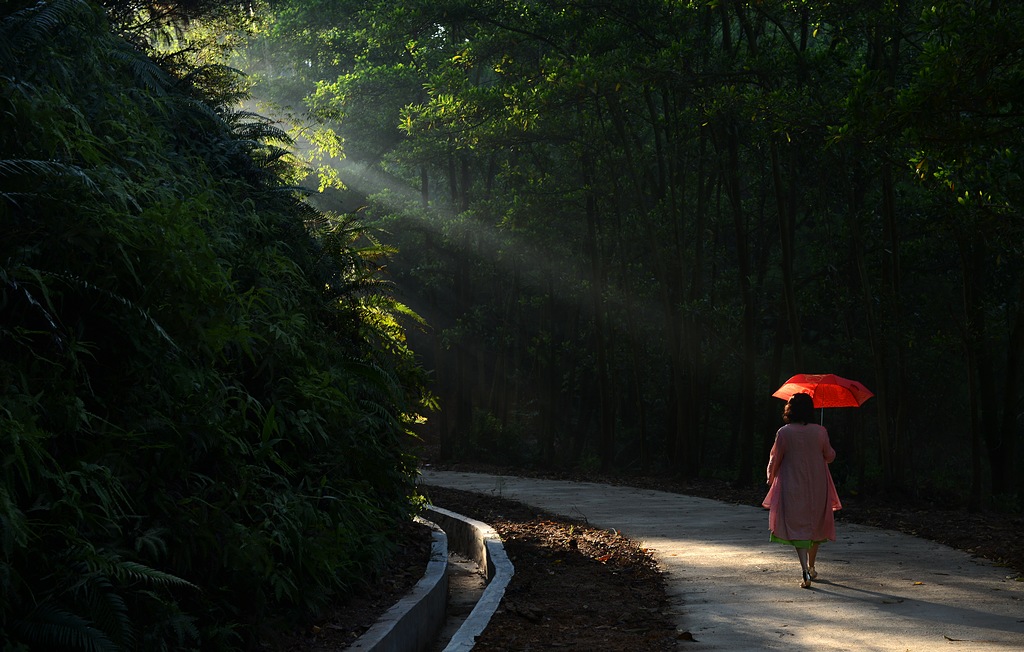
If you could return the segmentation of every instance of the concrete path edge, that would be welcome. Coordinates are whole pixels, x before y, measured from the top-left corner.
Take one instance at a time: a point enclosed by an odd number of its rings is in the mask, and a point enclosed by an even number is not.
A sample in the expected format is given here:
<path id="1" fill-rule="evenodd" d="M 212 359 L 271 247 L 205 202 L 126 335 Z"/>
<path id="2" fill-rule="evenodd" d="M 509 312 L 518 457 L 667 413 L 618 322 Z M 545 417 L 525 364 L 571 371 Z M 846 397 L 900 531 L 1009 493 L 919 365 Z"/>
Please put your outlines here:
<path id="1" fill-rule="evenodd" d="M 473 648 L 476 637 L 482 633 L 500 604 L 514 569 L 495 530 L 486 524 L 448 510 L 431 506 L 425 510 L 425 518 L 416 518 L 434 528 L 431 555 L 425 574 L 413 589 L 390 609 L 348 649 L 378 652 L 420 652 L 432 645 L 445 620 L 448 595 L 448 549 L 472 559 L 485 573 L 488 583 L 479 601 L 445 648 L 443 652 L 464 652 Z"/>
<path id="2" fill-rule="evenodd" d="M 413 589 L 381 616 L 375 624 L 353 643 L 349 649 L 377 652 L 410 652 L 422 650 L 432 643 L 444 622 L 447 604 L 448 584 L 448 537 L 440 526 L 417 516 L 417 520 L 434 528 L 431 553 L 425 573 Z"/>
<path id="3" fill-rule="evenodd" d="M 449 536 L 453 549 L 475 561 L 480 568 L 484 569 L 488 583 L 478 602 L 465 621 L 446 646 L 443 652 L 461 652 L 473 649 L 476 637 L 482 633 L 500 604 L 506 588 L 514 573 L 514 567 L 507 555 L 496 531 L 489 525 L 439 507 L 427 507 L 427 513 Z"/>

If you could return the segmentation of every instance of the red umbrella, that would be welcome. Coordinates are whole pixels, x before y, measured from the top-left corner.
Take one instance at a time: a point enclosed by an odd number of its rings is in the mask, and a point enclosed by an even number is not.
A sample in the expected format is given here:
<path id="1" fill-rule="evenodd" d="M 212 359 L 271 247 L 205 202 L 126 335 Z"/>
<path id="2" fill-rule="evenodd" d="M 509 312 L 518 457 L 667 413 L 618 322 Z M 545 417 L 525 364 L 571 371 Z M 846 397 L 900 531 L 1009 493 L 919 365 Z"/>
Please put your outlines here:
<path id="1" fill-rule="evenodd" d="M 874 395 L 871 391 L 859 382 L 831 374 L 798 374 L 793 376 L 775 392 L 771 396 L 787 401 L 795 394 L 803 392 L 812 395 L 814 407 L 819 408 L 848 407 L 858 407 Z"/>

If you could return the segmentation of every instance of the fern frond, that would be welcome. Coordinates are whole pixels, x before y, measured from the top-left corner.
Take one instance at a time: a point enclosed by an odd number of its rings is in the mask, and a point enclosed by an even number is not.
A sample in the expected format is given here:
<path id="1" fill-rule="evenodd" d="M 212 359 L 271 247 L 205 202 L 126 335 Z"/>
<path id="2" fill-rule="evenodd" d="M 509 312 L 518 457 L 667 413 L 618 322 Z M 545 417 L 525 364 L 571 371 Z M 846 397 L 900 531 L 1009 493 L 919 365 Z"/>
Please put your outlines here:
<path id="1" fill-rule="evenodd" d="M 191 69 L 179 78 L 181 85 L 199 91 L 219 107 L 221 111 L 230 112 L 227 108 L 238 104 L 248 96 L 247 91 L 240 90 L 231 80 L 237 80 L 245 75 L 239 70 L 223 64 L 205 64 Z"/>
<path id="2" fill-rule="evenodd" d="M 49 332 L 58 348 L 64 349 L 66 342 L 64 329 L 58 325 L 58 319 L 54 314 L 54 309 L 49 299 L 47 289 L 39 271 L 28 267 L 21 266 L 12 270 L 32 277 L 40 291 L 40 297 L 37 297 L 25 283 L 20 281 L 14 274 L 10 274 L 5 270 L 0 270 L 0 280 L 23 299 L 32 310 L 45 321 L 49 328 Z"/>
<path id="3" fill-rule="evenodd" d="M 383 397 L 395 397 L 402 391 L 396 377 L 374 361 L 353 360 L 342 367 L 351 375 L 364 381 L 363 388 L 375 389 Z M 395 418 L 389 410 L 378 402 L 373 403 L 384 412 L 377 412 L 384 420 L 391 421 Z"/>
<path id="4" fill-rule="evenodd" d="M 164 528 L 150 528 L 138 536 L 135 541 L 135 548 L 136 552 L 144 552 L 151 558 L 160 558 L 167 554 L 168 549 L 164 536 L 168 531 Z"/>
<path id="5" fill-rule="evenodd" d="M 35 536 L 29 525 L 29 520 L 19 506 L 12 499 L 6 487 L 0 485 L 0 548 L 5 556 L 9 556 L 15 547 L 24 547 Z"/>
<path id="6" fill-rule="evenodd" d="M 172 94 L 162 99 L 164 108 L 169 112 L 169 120 L 182 124 L 194 123 L 212 134 L 228 133 L 230 127 L 216 109 L 209 104 L 201 100 L 180 94 Z"/>
<path id="7" fill-rule="evenodd" d="M 419 314 L 405 304 L 393 299 L 388 299 L 388 308 L 392 311 L 408 319 L 421 326 L 425 327 L 429 325 L 427 321 Z"/>
<path id="8" fill-rule="evenodd" d="M 36 649 L 57 649 L 80 650 L 88 652 L 120 652 L 121 647 L 113 642 L 102 632 L 85 619 L 65 609 L 49 603 L 45 603 L 36 607 L 26 619 L 13 622 L 10 627 L 22 639 L 26 641 Z"/>
<path id="9" fill-rule="evenodd" d="M 83 278 L 55 272 L 38 272 L 43 276 L 59 279 L 72 286 L 99 294 L 122 305 L 139 316 L 165 341 L 176 351 L 181 350 L 178 345 L 155 319 L 149 314 L 147 310 L 128 299 L 107 289 L 99 287 Z"/>
<path id="10" fill-rule="evenodd" d="M 294 140 L 285 130 L 279 127 L 267 118 L 248 111 L 241 111 L 228 115 L 225 119 L 232 127 L 233 134 L 240 139 L 264 142 L 279 142 L 287 146 L 292 144 Z"/>
<path id="11" fill-rule="evenodd" d="M 103 631 L 121 647 L 131 649 L 134 640 L 133 627 L 126 602 L 106 575 L 98 574 L 86 575 L 76 594 L 78 601 L 97 628 Z"/>
<path id="12" fill-rule="evenodd" d="M 61 0 L 50 2 L 40 0 L 35 4 L 12 13 L 0 21 L 0 64 L 5 68 L 16 59 L 18 53 L 51 37 L 53 32 L 70 23 L 78 12 L 88 8 L 86 3 L 81 0 Z"/>
<path id="13" fill-rule="evenodd" d="M 159 97 L 167 96 L 168 89 L 173 83 L 171 77 L 150 58 L 142 56 L 135 50 L 126 45 L 122 48 L 114 49 L 111 53 L 112 58 L 124 64 L 130 72 L 135 83 L 140 87 Z"/>
<path id="14" fill-rule="evenodd" d="M 155 592 L 143 590 L 138 592 L 138 596 L 148 598 L 152 604 L 161 606 L 163 614 L 158 628 L 149 628 L 139 633 L 141 639 L 137 649 L 144 650 L 191 650 L 198 649 L 197 643 L 200 638 L 200 632 L 195 623 L 197 618 L 181 612 L 179 605 L 167 601 L 166 596 Z"/>
<path id="15" fill-rule="evenodd" d="M 119 580 L 141 582 L 151 586 L 188 588 L 198 590 L 197 586 L 186 580 L 175 575 L 158 570 L 137 562 L 123 560 L 117 562 L 111 569 L 113 573 Z"/>
<path id="16" fill-rule="evenodd" d="M 33 176 L 61 180 L 73 179 L 80 181 L 91 191 L 99 192 L 98 186 L 84 170 L 78 167 L 51 160 L 23 159 L 0 159 L 0 178 L 8 178 L 14 176 Z"/>

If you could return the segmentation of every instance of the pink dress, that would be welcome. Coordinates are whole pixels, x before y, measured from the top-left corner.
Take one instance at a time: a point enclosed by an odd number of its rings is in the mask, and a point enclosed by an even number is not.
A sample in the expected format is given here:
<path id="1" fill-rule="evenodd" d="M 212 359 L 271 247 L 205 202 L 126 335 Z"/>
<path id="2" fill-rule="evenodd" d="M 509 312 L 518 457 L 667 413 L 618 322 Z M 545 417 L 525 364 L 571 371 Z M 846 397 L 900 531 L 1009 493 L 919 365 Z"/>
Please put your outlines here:
<path id="1" fill-rule="evenodd" d="M 770 488 L 762 504 L 769 509 L 769 529 L 777 538 L 789 541 L 835 541 L 836 535 L 833 512 L 842 508 L 828 466 L 837 455 L 829 442 L 827 430 L 820 425 L 791 423 L 779 428 L 766 470 Z"/>

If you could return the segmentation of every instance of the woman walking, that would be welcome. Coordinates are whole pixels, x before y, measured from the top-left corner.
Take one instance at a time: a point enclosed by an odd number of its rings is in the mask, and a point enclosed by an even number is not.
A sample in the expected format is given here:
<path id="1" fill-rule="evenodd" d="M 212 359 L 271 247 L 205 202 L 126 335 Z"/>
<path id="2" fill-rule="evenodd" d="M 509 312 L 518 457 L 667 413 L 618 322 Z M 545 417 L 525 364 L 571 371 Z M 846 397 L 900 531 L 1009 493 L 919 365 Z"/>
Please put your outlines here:
<path id="1" fill-rule="evenodd" d="M 784 425 L 778 430 L 767 468 L 767 481 L 770 487 L 762 505 L 769 509 L 770 541 L 794 546 L 800 561 L 802 573 L 801 588 L 810 588 L 811 581 L 817 577 L 815 562 L 819 545 L 826 541 L 835 541 L 836 535 L 833 512 L 842 508 L 828 466 L 837 455 L 829 442 L 827 430 L 814 422 L 813 398 L 808 394 L 800 393 L 792 396 L 786 404 L 783 415 Z"/>

